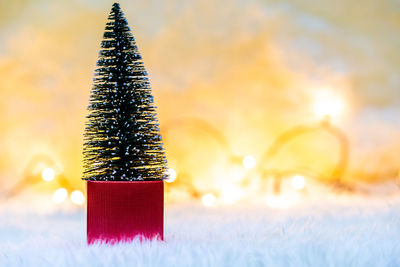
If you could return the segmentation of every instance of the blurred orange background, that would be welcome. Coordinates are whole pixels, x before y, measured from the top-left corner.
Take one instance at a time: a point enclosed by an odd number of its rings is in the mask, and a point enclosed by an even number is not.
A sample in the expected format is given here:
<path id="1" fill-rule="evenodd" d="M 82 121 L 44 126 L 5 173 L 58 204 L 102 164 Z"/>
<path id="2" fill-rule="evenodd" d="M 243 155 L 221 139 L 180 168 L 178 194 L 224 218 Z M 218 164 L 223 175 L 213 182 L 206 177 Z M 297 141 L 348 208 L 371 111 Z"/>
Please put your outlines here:
<path id="1" fill-rule="evenodd" d="M 180 191 L 186 191 L 193 187 L 200 193 L 219 192 L 228 184 L 241 181 L 245 177 L 258 177 L 263 174 L 257 172 L 263 165 L 263 156 L 281 134 L 297 125 L 315 125 L 327 119 L 345 135 L 349 146 L 348 165 L 340 178 L 351 183 L 380 183 L 396 180 L 400 158 L 400 77 L 398 73 L 400 66 L 400 34 L 400 2 L 384 0 L 352 1 L 259 0 L 239 1 L 119 1 L 136 39 L 150 77 L 169 164 L 177 174 L 176 183 L 189 184 Z M 85 185 L 81 182 L 83 130 L 94 69 L 105 24 L 113 1 L 75 0 L 54 1 L 46 0 L 24 0 L 10 1 L 0 0 L 0 78 L 1 82 L 0 113 L 0 191 L 8 191 L 31 172 L 38 172 L 47 165 L 27 167 L 38 154 L 46 157 L 57 166 L 56 174 L 62 173 L 74 188 L 83 189 Z M 325 131 L 317 130 L 288 142 L 268 163 L 271 168 L 282 172 L 305 168 L 327 176 L 334 169 L 340 153 L 337 139 Z M 247 155 L 250 162 L 249 168 L 240 162 Z M 239 182 L 236 188 L 246 188 Z"/>

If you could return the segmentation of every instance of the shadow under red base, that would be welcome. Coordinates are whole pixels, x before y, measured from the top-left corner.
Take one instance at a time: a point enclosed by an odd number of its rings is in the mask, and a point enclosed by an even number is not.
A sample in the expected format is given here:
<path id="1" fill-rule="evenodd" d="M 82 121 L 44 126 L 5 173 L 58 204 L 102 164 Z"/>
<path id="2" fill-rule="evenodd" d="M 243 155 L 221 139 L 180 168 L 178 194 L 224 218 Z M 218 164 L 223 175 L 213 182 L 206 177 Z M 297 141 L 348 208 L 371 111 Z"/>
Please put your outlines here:
<path id="1" fill-rule="evenodd" d="M 128 242 L 136 238 L 145 239 L 151 239 L 155 238 L 163 240 L 164 186 L 162 181 L 87 181 L 87 240 L 88 244 L 92 244 L 96 242 L 114 243 L 121 242 Z"/>

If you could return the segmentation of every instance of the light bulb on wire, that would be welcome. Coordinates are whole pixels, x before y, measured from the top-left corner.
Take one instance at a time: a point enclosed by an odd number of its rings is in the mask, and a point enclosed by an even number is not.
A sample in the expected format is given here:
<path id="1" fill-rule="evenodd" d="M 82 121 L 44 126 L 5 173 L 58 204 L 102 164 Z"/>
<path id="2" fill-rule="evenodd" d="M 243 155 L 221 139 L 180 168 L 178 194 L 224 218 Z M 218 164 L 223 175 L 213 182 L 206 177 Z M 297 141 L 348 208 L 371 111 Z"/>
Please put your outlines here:
<path id="1" fill-rule="evenodd" d="M 204 195 L 203 196 L 201 200 L 204 206 L 209 207 L 214 206 L 216 201 L 216 197 L 212 194 L 210 193 L 208 193 Z"/>
<path id="2" fill-rule="evenodd" d="M 59 204 L 63 202 L 67 199 L 68 193 L 66 189 L 64 188 L 58 188 L 53 194 L 53 198 L 52 198 L 54 203 Z"/>
<path id="3" fill-rule="evenodd" d="M 177 177 L 177 174 L 175 170 L 171 168 L 168 168 L 167 173 L 166 171 L 167 177 L 165 180 L 166 182 L 171 183 L 175 181 Z"/>
<path id="4" fill-rule="evenodd" d="M 315 116 L 320 120 L 328 119 L 332 119 L 338 117 L 344 112 L 345 106 L 344 100 L 336 93 L 331 90 L 323 89 L 315 92 L 315 97 L 312 109 Z"/>
<path id="5" fill-rule="evenodd" d="M 292 177 L 291 182 L 291 186 L 295 189 L 300 191 L 301 190 L 305 187 L 305 180 L 303 176 L 301 175 L 296 175 Z"/>
<path id="6" fill-rule="evenodd" d="M 52 181 L 55 177 L 55 172 L 53 168 L 51 168 L 47 167 L 49 168 L 44 168 L 41 173 L 41 176 L 44 181 L 48 182 Z"/>
<path id="7" fill-rule="evenodd" d="M 78 190 L 74 190 L 71 194 L 70 197 L 71 201 L 75 204 L 78 205 L 82 205 L 84 203 L 85 199 L 85 198 L 82 192 Z"/>
<path id="8" fill-rule="evenodd" d="M 256 164 L 256 162 L 255 158 L 251 155 L 248 155 L 243 158 L 242 164 L 244 168 L 249 170 L 254 168 Z"/>

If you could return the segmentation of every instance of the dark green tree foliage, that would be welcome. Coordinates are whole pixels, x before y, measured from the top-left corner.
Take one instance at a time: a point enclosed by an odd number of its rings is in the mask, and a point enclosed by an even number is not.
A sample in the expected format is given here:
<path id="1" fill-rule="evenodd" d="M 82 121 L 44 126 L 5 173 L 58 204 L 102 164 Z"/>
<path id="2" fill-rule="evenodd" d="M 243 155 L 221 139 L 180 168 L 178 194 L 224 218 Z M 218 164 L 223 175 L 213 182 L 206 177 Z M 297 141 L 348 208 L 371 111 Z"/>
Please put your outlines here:
<path id="1" fill-rule="evenodd" d="M 166 160 L 156 115 L 156 108 L 153 103 L 153 98 L 148 77 L 134 38 L 119 5 L 115 3 L 108 18 L 95 73 L 94 83 L 91 93 L 84 139 L 84 180 L 132 181 L 133 180 L 162 180 L 166 175 Z"/>

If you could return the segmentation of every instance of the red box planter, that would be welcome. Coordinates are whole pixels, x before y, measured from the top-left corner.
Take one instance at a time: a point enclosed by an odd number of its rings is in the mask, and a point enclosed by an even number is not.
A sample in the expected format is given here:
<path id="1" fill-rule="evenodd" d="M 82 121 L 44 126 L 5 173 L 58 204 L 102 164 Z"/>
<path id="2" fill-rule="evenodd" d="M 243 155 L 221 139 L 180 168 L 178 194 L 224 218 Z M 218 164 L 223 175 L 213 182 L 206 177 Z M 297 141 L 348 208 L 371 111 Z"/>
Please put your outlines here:
<path id="1" fill-rule="evenodd" d="M 116 243 L 122 241 L 129 241 L 138 237 L 140 238 L 151 239 L 155 238 L 163 240 L 163 222 L 164 190 L 163 181 L 87 181 L 87 240 L 89 244 L 96 242 Z"/>

